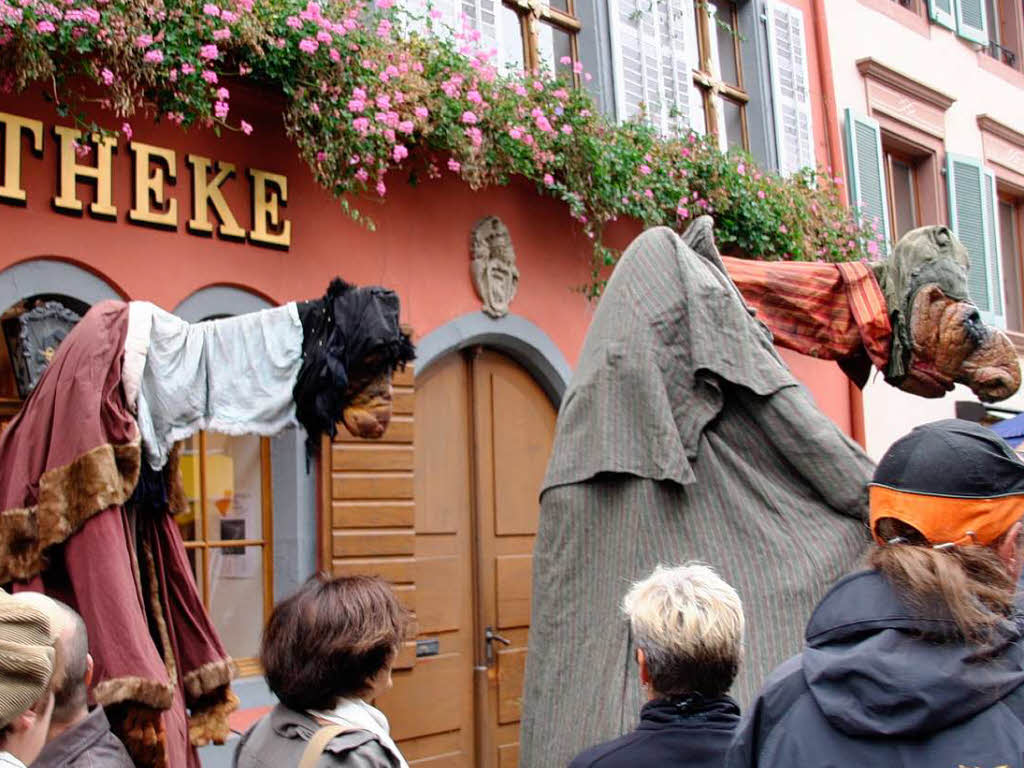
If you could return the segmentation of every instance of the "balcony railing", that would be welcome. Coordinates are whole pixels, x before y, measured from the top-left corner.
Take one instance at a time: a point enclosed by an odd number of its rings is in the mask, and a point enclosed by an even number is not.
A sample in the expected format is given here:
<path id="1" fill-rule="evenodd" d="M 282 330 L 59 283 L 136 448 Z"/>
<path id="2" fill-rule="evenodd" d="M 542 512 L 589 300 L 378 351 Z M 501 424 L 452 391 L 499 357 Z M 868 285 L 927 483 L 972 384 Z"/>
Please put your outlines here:
<path id="1" fill-rule="evenodd" d="M 1018 56 L 1016 52 L 991 40 L 987 47 L 987 52 L 991 57 L 1001 61 L 1011 67 L 1017 69 Z"/>

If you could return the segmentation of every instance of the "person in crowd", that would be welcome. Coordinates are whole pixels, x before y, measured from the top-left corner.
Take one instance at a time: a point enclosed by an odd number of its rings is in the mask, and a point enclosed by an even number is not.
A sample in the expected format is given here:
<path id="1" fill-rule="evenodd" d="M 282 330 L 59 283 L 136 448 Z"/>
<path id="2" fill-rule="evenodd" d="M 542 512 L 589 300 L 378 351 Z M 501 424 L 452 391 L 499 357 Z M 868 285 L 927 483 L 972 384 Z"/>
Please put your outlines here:
<path id="1" fill-rule="evenodd" d="M 124 746 L 111 730 L 109 722 L 101 706 L 88 707 L 88 691 L 92 680 L 94 663 L 89 651 L 87 629 L 80 615 L 66 604 L 38 592 L 20 592 L 14 598 L 36 608 L 47 616 L 56 639 L 56 662 L 51 688 L 54 693 L 54 707 L 45 745 L 39 755 L 31 764 L 32 768 L 133 768 L 133 764 Z"/>
<path id="2" fill-rule="evenodd" d="M 622 603 L 635 645 L 639 679 L 648 700 L 640 712 L 640 723 L 634 732 L 584 751 L 573 760 L 569 768 L 632 768 L 684 766 L 691 768 L 720 768 L 739 719 L 739 706 L 727 695 L 739 668 L 743 642 L 744 618 L 739 594 L 707 565 L 691 564 L 673 568 L 658 566 L 649 577 L 633 585 Z"/>
<path id="3" fill-rule="evenodd" d="M 980 425 L 958 420 L 946 420 L 918 427 L 895 443 L 883 457 L 869 486 L 870 528 L 875 541 L 867 558 L 868 568 L 841 579 L 816 607 L 807 625 L 805 651 L 781 665 L 770 677 L 737 732 L 726 762 L 728 768 L 856 765 L 1021 767 L 1024 763 L 1024 639 L 1015 604 L 1015 588 L 1022 569 L 1021 519 L 1024 515 L 1024 464 L 1001 438 Z M 809 549 L 814 547 L 813 529 L 802 534 Z"/>
<path id="4" fill-rule="evenodd" d="M 37 757 L 45 742 L 53 707 L 54 698 L 50 685 L 54 667 L 54 638 L 47 615 L 38 610 L 17 600 L 0 589 L 0 768 L 23 768 Z"/>
<path id="5" fill-rule="evenodd" d="M 387 583 L 377 577 L 355 576 L 332 578 L 322 574 L 311 577 L 298 591 L 275 606 L 263 634 L 260 657 L 267 683 L 280 702 L 242 737 L 234 757 L 235 768 L 279 768 L 283 766 L 365 768 L 404 768 L 408 765 L 389 734 L 387 718 L 370 703 L 392 686 L 391 669 L 408 626 L 408 615 Z"/>

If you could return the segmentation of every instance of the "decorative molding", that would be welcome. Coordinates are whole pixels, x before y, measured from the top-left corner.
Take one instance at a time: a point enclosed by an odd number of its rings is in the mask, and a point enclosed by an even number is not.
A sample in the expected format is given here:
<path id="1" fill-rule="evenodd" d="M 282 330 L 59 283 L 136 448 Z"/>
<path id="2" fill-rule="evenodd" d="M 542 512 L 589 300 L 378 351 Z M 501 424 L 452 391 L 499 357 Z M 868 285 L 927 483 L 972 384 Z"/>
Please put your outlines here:
<path id="1" fill-rule="evenodd" d="M 471 236 L 471 276 L 478 295 L 483 303 L 482 312 L 495 319 L 506 316 L 518 286 L 519 276 L 514 250 L 508 229 L 497 216 L 486 216 L 474 226 Z"/>
<path id="2" fill-rule="evenodd" d="M 873 79 L 887 85 L 914 100 L 928 104 L 944 112 L 956 101 L 955 97 L 948 95 L 905 74 L 891 68 L 870 57 L 860 59 L 856 63 L 857 69 L 863 77 Z"/>
<path id="3" fill-rule="evenodd" d="M 982 142 L 986 163 L 1001 166 L 1019 176 L 1009 180 L 1019 183 L 1024 175 L 1024 134 L 994 119 L 986 114 L 977 116 L 977 123 L 982 136 Z"/>
<path id="4" fill-rule="evenodd" d="M 977 117 L 977 123 L 980 130 L 997 136 L 1023 149 L 1024 149 L 1024 134 L 998 121 L 986 114 L 982 114 Z"/>

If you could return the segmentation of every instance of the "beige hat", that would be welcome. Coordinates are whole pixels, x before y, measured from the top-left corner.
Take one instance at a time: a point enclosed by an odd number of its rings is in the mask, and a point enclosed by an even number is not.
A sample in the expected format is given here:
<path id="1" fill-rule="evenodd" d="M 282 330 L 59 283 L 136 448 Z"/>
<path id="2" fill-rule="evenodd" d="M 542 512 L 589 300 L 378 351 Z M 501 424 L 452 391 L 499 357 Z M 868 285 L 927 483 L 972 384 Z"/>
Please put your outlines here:
<path id="1" fill-rule="evenodd" d="M 5 727 L 18 715 L 32 706 L 45 693 L 53 671 L 54 661 L 54 640 L 49 621 L 45 614 L 0 590 L 0 728 Z"/>

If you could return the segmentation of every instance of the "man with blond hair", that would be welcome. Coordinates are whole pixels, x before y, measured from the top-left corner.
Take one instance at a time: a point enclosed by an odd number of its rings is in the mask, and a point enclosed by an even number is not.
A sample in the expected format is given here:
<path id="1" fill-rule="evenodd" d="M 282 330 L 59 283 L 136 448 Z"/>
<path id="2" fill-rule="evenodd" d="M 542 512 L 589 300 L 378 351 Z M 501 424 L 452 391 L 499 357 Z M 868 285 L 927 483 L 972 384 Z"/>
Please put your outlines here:
<path id="1" fill-rule="evenodd" d="M 720 768 L 739 719 L 739 707 L 727 694 L 739 668 L 743 645 L 744 619 L 739 594 L 708 566 L 692 563 L 670 569 L 659 565 L 649 577 L 633 585 L 621 605 L 628 620 L 638 668 L 639 680 L 647 696 L 636 731 L 582 752 L 571 764 L 569 768 L 631 768 L 685 766 L 692 768 Z"/>

